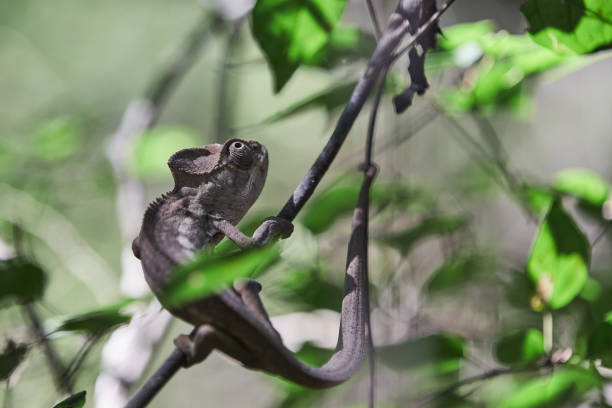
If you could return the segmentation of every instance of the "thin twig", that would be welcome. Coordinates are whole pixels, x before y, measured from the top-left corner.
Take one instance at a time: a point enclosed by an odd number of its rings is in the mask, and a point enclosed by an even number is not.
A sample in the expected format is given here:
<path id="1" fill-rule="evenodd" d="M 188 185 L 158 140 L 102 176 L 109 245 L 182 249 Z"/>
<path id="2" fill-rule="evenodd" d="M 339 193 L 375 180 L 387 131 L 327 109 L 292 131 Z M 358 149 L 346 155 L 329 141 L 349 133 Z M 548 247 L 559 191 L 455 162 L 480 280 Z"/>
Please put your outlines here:
<path id="1" fill-rule="evenodd" d="M 32 334 L 36 342 L 40 344 L 48 364 L 53 374 L 53 379 L 57 389 L 67 393 L 72 393 L 73 389 L 72 383 L 63 379 L 64 366 L 48 339 L 44 332 L 40 318 L 32 302 L 28 302 L 23 305 L 23 310 L 29 322 Z M 15 249 L 15 253 L 18 258 L 27 259 L 23 247 L 23 234 L 21 228 L 16 224 L 12 225 L 13 244 Z"/>
<path id="2" fill-rule="evenodd" d="M 372 0 L 367 0 L 365 1 L 368 11 L 368 13 L 374 29 L 374 33 L 377 40 L 381 39 L 382 33 L 379 22 L 377 17 L 375 8 L 372 2 Z"/>
<path id="3" fill-rule="evenodd" d="M 437 399 L 448 395 L 460 388 L 466 385 L 492 378 L 510 374 L 515 374 L 524 372 L 535 371 L 548 367 L 552 367 L 553 363 L 548 359 L 531 366 L 519 367 L 510 367 L 498 368 L 470 377 L 465 378 L 439 391 L 432 393 L 421 398 L 419 403 L 413 406 L 413 408 L 422 408 Z"/>
<path id="4" fill-rule="evenodd" d="M 165 69 L 161 72 L 156 80 L 152 81 L 149 91 L 145 94 L 147 98 L 151 103 L 153 107 L 152 117 L 149 126 L 150 127 L 154 126 L 158 120 L 162 109 L 169 96 L 178 84 L 179 80 L 183 78 L 187 70 L 192 66 L 204 44 L 209 37 L 209 33 L 212 20 L 209 12 L 205 10 L 200 20 L 188 35 L 182 50 L 169 68 Z"/>
<path id="5" fill-rule="evenodd" d="M 240 31 L 243 25 L 244 19 L 240 19 L 231 23 L 226 41 L 224 53 L 222 60 L 219 66 L 219 74 L 217 82 L 216 95 L 217 97 L 215 102 L 216 106 L 214 137 L 215 143 L 221 143 L 228 137 L 228 117 L 232 112 L 228 112 L 230 105 L 228 102 L 228 78 L 230 71 L 229 61 L 230 61 L 234 52 L 239 36 Z"/>

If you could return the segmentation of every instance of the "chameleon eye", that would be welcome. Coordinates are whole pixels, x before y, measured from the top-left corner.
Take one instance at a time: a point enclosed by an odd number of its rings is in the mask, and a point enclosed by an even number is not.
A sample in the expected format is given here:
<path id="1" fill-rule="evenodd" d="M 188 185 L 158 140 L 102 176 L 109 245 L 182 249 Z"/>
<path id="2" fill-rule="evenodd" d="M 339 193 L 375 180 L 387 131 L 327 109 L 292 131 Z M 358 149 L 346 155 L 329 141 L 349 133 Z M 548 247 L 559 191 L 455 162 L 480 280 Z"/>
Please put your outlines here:
<path id="1" fill-rule="evenodd" d="M 230 158 L 239 168 L 246 169 L 250 168 L 253 160 L 252 155 L 250 150 L 244 143 L 239 141 L 235 141 L 230 145 L 229 154 Z"/>

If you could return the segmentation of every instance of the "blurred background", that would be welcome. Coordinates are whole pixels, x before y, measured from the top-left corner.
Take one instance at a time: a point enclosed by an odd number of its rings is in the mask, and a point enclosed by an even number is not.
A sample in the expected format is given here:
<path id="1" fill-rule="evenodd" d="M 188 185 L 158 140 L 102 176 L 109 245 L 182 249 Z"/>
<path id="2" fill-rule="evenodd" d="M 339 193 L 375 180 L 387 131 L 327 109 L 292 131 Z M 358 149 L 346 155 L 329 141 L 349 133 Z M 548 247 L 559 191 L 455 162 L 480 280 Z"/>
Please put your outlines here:
<path id="1" fill-rule="evenodd" d="M 184 322 L 170 320 L 153 301 L 129 247 L 138 230 L 146 204 L 173 186 L 166 159 L 180 148 L 224 141 L 230 137 L 256 139 L 268 147 L 271 160 L 266 187 L 251 213 L 264 217 L 278 212 L 323 147 L 373 48 L 372 25 L 363 1 L 348 1 L 340 25 L 359 29 L 364 40 L 353 54 L 328 65 L 301 67 L 279 93 L 274 93 L 271 71 L 251 31 L 248 2 L 228 4 L 192 0 L 160 1 L 0 0 L 0 254 L 5 260 L 16 255 L 40 266 L 46 279 L 37 301 L 23 304 L 1 296 L 0 325 L 5 362 L 9 343 L 24 345 L 21 362 L 0 392 L 4 407 L 49 407 L 72 392 L 87 390 L 87 407 L 118 407 L 170 353 L 174 336 L 191 330 Z M 381 170 L 375 189 L 371 234 L 372 320 L 378 370 L 376 397 L 381 406 L 415 406 L 422 397 L 472 375 L 492 370 L 509 361 L 499 354 L 499 339 L 515 330 L 543 330 L 543 315 L 524 271 L 541 217 L 550 203 L 550 190 L 566 169 L 585 168 L 604 181 L 610 181 L 612 60 L 608 51 L 534 70 L 520 80 L 521 89 L 485 100 L 458 98 L 472 65 L 497 55 L 452 45 L 461 33 L 452 30 L 426 61 L 430 90 L 402 115 L 396 115 L 390 99 L 407 84 L 406 60 L 400 60 L 388 78 L 377 121 L 375 159 Z M 359 182 L 356 167 L 361 161 L 371 103 L 367 103 L 334 164 L 296 223 L 295 236 L 283 243 L 283 262 L 262 276 L 264 300 L 289 345 L 315 363 L 335 345 L 351 212 Z M 216 353 L 190 370 L 181 370 L 152 403 L 151 407 L 232 406 L 271 407 L 324 406 L 366 406 L 368 377 L 365 369 L 345 385 L 322 392 L 307 391 L 240 367 Z M 588 282 L 571 303 L 553 311 L 553 350 L 571 348 L 576 355 L 595 325 L 612 307 L 611 243 L 606 221 L 580 208 L 580 199 L 567 197 L 563 204 L 592 245 Z M 442 16 L 441 27 L 487 20 L 483 33 L 504 31 L 523 38 L 527 25 L 518 0 L 459 0 Z M 534 369 L 468 385 L 432 402 L 441 406 L 492 406 L 539 375 Z M 396 2 L 386 1 L 374 4 L 383 28 Z M 113 329 L 133 317 L 136 330 L 110 340 Z M 579 396 L 604 404 L 600 386 Z M 49 364 L 47 343 L 60 364 L 59 372 Z M 69 387 L 57 380 L 57 373 L 69 373 Z"/>

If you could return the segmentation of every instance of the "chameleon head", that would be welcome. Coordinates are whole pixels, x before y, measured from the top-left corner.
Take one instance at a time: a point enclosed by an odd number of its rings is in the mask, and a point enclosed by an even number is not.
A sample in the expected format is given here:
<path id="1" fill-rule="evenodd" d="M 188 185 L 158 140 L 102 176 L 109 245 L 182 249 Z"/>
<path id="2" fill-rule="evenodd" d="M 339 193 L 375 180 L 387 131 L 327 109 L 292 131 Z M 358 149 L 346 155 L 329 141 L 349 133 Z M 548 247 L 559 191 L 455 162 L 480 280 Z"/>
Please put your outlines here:
<path id="1" fill-rule="evenodd" d="M 223 144 L 213 144 L 195 148 L 184 149 L 171 156 L 168 163 L 173 175 L 175 183 L 175 191 L 198 194 L 201 198 L 207 210 L 223 214 L 226 219 L 237 222 L 255 201 L 263 188 L 267 174 L 268 166 L 268 152 L 264 145 L 252 140 L 230 139 Z"/>

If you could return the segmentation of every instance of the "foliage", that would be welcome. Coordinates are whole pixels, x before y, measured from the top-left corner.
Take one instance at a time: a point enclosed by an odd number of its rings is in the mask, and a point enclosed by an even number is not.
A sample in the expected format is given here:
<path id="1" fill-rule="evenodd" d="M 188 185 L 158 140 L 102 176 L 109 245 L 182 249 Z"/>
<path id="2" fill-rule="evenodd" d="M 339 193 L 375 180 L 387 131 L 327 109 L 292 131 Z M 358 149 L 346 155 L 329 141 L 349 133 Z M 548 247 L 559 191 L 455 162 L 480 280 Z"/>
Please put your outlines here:
<path id="1" fill-rule="evenodd" d="M 82 408 L 86 401 L 86 391 L 81 391 L 74 394 L 56 404 L 53 408 Z"/>
<path id="2" fill-rule="evenodd" d="M 554 407 L 604 403 L 602 367 L 612 369 L 612 277 L 608 253 L 612 205 L 605 136 L 585 154 L 563 154 L 601 131 L 590 114 L 608 117 L 591 95 L 607 90 L 612 30 L 612 2 L 605 0 L 526 0 L 522 6 L 497 1 L 490 6 L 504 7 L 496 20 L 461 22 L 443 28 L 436 49 L 421 48 L 430 88 L 403 117 L 394 116 L 389 95 L 412 86 L 402 54 L 388 69 L 378 108 L 374 156 L 381 170 L 371 190 L 369 263 L 372 321 L 379 375 L 376 406 L 412 406 L 422 399 L 432 406 Z M 237 17 L 226 14 L 239 8 L 233 1 L 209 6 L 215 22 L 201 60 L 180 86 L 181 70 L 199 56 L 182 29 L 199 7 L 195 2 L 152 2 L 146 7 L 109 1 L 90 6 L 36 1 L 0 3 L 0 49 L 8 62 L 0 68 L 5 101 L 0 112 L 0 191 L 5 199 L 0 209 L 0 304 L 7 343 L 0 357 L 0 380 L 6 381 L 3 406 L 47 406 L 69 394 L 41 384 L 40 376 L 54 375 L 56 384 L 77 372 L 76 384 L 84 389 L 53 406 L 82 408 L 98 374 L 110 364 L 94 352 L 83 362 L 94 342 L 141 313 L 145 298 L 102 297 L 100 287 L 124 287 L 129 278 L 117 276 L 120 267 L 130 270 L 129 243 L 141 215 L 126 205 L 171 189 L 167 160 L 175 151 L 228 137 L 262 138 L 270 151 L 271 167 L 262 199 L 269 211 L 250 214 L 238 227 L 250 235 L 265 217 L 275 213 L 293 184 L 299 180 L 323 145 L 322 124 L 310 113 L 322 110 L 330 124 L 342 110 L 355 111 L 355 90 L 362 75 L 372 75 L 370 60 L 378 41 L 367 23 L 366 7 L 343 0 L 257 0 Z M 296 232 L 288 242 L 240 252 L 228 239 L 174 269 L 163 305 L 170 308 L 228 289 L 236 279 L 262 277 L 264 300 L 271 314 L 341 308 L 348 227 L 362 182 L 354 169 L 363 159 L 362 142 L 376 89 L 374 85 L 340 156 L 331 166 L 334 177 L 327 176 L 295 220 Z M 141 133 L 140 124 L 122 123 L 122 129 L 139 128 L 125 148 L 126 164 L 107 161 L 109 140 L 127 102 L 141 94 L 150 76 L 163 85 L 155 125 Z M 365 369 L 345 385 L 324 391 L 310 390 L 271 376 L 276 398 L 270 406 L 289 407 L 331 406 L 351 401 L 353 407 L 364 405 Z M 464 156 L 445 138 L 450 132 L 433 119 L 427 137 L 411 142 L 422 118 L 438 116 L 453 128 L 465 126 Z M 305 363 L 321 366 L 333 350 L 306 342 L 296 354 Z M 247 384 L 234 397 L 261 395 L 258 385 Z M 386 23 L 392 5 L 376 4 L 379 23 Z M 175 395 L 161 393 L 161 407 L 181 404 Z M 15 192 L 41 206 L 13 205 Z M 157 76 L 153 66 L 167 53 L 168 67 Z M 230 366 L 236 387 L 242 387 L 239 367 Z M 157 363 L 170 343 L 151 349 Z M 202 389 L 180 388 L 188 402 Z M 475 7 L 455 2 L 458 17 Z M 10 224 L 28 226 L 19 240 Z M 65 371 L 59 375 L 41 366 L 56 364 Z M 511 21 L 511 11 L 526 18 L 521 24 Z M 572 140 L 565 140 L 565 128 L 574 128 Z M 199 382 L 197 369 L 183 374 Z M 588 72 L 576 70 L 602 60 Z M 133 391 L 139 382 L 122 379 Z M 172 45 L 188 53 L 172 55 Z M 92 278 L 92 264 L 102 272 Z M 143 329 L 139 346 L 148 342 Z"/>

